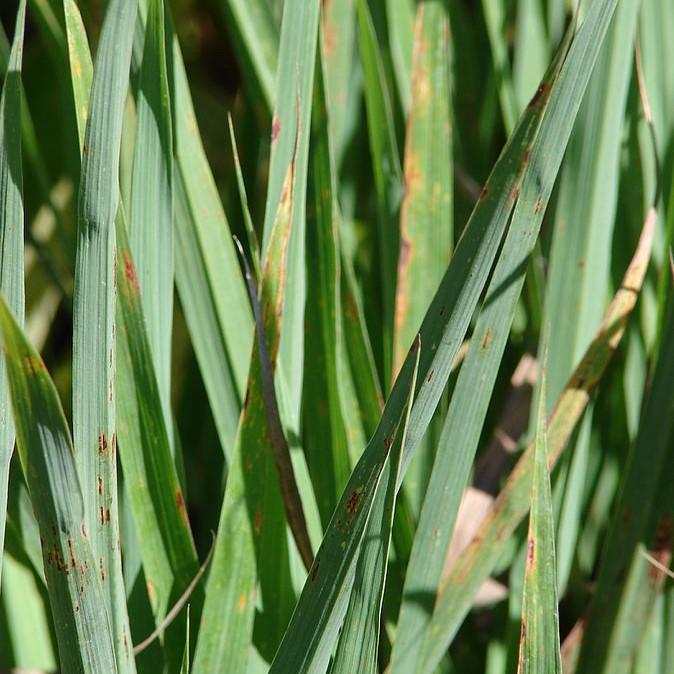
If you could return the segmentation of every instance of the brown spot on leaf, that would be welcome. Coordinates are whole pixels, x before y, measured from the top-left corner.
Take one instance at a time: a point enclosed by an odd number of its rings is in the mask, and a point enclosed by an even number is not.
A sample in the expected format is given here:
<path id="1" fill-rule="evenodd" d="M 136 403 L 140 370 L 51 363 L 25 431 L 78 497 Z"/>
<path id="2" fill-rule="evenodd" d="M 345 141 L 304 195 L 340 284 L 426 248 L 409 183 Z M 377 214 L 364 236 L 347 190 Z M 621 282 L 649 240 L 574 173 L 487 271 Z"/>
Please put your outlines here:
<path id="1" fill-rule="evenodd" d="M 258 510 L 255 514 L 254 519 L 253 525 L 255 534 L 259 535 L 261 532 L 263 521 L 263 516 L 262 512 Z"/>
<path id="2" fill-rule="evenodd" d="M 70 557 L 70 563 L 72 568 L 76 568 L 76 560 L 74 552 L 73 544 L 72 539 L 68 536 L 67 543 L 68 549 Z"/>
<path id="3" fill-rule="evenodd" d="M 175 495 L 175 499 L 176 507 L 185 525 L 188 526 L 189 524 L 188 518 L 185 505 L 184 499 L 180 488 L 177 488 Z"/>
<path id="4" fill-rule="evenodd" d="M 103 456 L 107 453 L 108 443 L 106 437 L 104 433 L 100 433 L 98 437 L 98 447 L 99 455 Z"/>
<path id="5" fill-rule="evenodd" d="M 549 89 L 549 85 L 545 82 L 541 82 L 529 103 L 527 107 L 530 108 L 535 106 L 539 104 L 547 93 Z"/>
<path id="6" fill-rule="evenodd" d="M 534 213 L 536 214 L 540 213 L 543 207 L 543 200 L 542 195 L 539 195 L 536 200 L 534 207 Z"/>
<path id="7" fill-rule="evenodd" d="M 320 560 L 316 559 L 311 569 L 310 576 L 309 575 L 310 582 L 314 582 L 317 576 L 319 570 L 320 564 Z"/>
<path id="8" fill-rule="evenodd" d="M 426 381 L 429 382 L 432 380 L 434 374 L 434 370 L 432 369 L 431 369 L 427 376 Z"/>
<path id="9" fill-rule="evenodd" d="M 104 487 L 103 480 L 101 476 L 99 475 L 97 479 L 98 489 L 97 489 L 99 496 L 102 496 Z"/>
<path id="10" fill-rule="evenodd" d="M 127 283 L 127 287 L 131 289 L 135 294 L 139 294 L 140 291 L 135 269 L 133 262 L 127 251 L 123 251 L 124 273 Z"/>
<path id="11" fill-rule="evenodd" d="M 534 563 L 535 553 L 535 542 L 533 538 L 529 538 L 528 541 L 528 549 L 527 553 L 529 565 Z"/>
<path id="12" fill-rule="evenodd" d="M 482 340 L 481 345 L 482 350 L 487 350 L 492 340 L 493 334 L 492 328 L 488 327 L 484 335 Z"/>
<path id="13" fill-rule="evenodd" d="M 83 539 L 86 540 L 88 539 L 84 521 L 82 521 L 80 527 L 80 533 Z"/>
<path id="14" fill-rule="evenodd" d="M 275 114 L 272 119 L 271 140 L 272 144 L 277 140 L 281 130 L 281 124 L 279 119 Z"/>
<path id="15" fill-rule="evenodd" d="M 104 582 L 106 577 L 103 557 L 99 558 L 99 568 L 101 580 Z"/>
<path id="16" fill-rule="evenodd" d="M 349 513 L 354 514 L 358 511 L 360 504 L 360 499 L 362 491 L 357 489 L 351 493 L 347 502 L 347 509 Z"/>
<path id="17" fill-rule="evenodd" d="M 484 202 L 489 193 L 489 188 L 488 184 L 485 184 L 479 196 L 478 201 L 480 203 Z"/>

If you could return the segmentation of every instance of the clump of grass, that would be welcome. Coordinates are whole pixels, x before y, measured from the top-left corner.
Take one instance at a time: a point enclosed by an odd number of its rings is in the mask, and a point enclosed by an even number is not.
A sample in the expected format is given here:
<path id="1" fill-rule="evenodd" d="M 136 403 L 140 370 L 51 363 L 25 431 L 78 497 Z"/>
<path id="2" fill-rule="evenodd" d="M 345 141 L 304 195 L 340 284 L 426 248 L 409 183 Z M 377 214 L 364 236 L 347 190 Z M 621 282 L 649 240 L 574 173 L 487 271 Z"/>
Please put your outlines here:
<path id="1" fill-rule="evenodd" d="M 489 672 L 670 672 L 670 602 L 674 376 L 671 254 L 674 114 L 666 44 L 674 9 L 654 0 L 598 0 L 577 8 L 555 1 L 484 2 L 481 7 L 445 0 L 220 0 L 199 11 L 184 0 L 22 1 L 3 7 L 0 40 L 0 332 L 4 356 L 0 361 L 0 667 L 69 672 Z"/>

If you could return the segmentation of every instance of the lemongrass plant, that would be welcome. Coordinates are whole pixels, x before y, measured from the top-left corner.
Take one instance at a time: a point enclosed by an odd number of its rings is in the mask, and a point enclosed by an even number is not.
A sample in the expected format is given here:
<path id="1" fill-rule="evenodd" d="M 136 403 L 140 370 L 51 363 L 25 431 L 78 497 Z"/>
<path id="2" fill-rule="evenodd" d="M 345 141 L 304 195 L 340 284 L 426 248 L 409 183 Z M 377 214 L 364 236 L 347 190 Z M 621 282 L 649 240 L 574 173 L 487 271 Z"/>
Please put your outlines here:
<path id="1" fill-rule="evenodd" d="M 208 4 L 177 0 L 14 0 L 0 7 L 0 343 L 0 670 L 76 673 L 478 673 L 669 674 L 674 666 L 671 571 L 674 453 L 673 182 L 674 76 L 668 49 L 674 35 L 674 5 L 658 0 L 482 0 L 214 0 Z"/>

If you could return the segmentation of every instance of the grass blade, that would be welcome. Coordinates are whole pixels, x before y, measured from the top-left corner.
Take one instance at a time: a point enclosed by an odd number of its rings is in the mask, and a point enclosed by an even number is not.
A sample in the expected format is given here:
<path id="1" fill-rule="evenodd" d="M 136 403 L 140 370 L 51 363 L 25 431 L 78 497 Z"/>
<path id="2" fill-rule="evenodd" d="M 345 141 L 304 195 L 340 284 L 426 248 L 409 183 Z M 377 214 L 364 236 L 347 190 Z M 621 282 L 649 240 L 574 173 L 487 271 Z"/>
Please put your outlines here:
<path id="1" fill-rule="evenodd" d="M 359 34 L 359 46 L 365 81 L 365 95 L 369 140 L 377 199 L 379 251 L 379 263 L 381 280 L 382 332 L 380 346 L 382 358 L 384 388 L 388 390 L 392 369 L 393 327 L 396 279 L 399 246 L 398 219 L 403 187 L 403 179 L 395 132 L 390 96 L 386 84 L 382 60 L 372 19 L 365 0 L 356 0 Z"/>
<path id="2" fill-rule="evenodd" d="M 416 339 L 398 379 L 400 383 L 392 393 L 386 404 L 379 426 L 350 477 L 321 544 L 290 623 L 272 663 L 270 674 L 292 671 L 317 673 L 325 671 L 346 609 L 354 577 L 355 563 L 384 465 L 398 433 L 402 431 L 405 408 L 409 406 L 418 369 L 420 345 Z"/>
<path id="3" fill-rule="evenodd" d="M 561 674 L 561 664 L 556 580 L 555 541 L 547 445 L 545 382 L 545 364 L 541 376 L 541 385 L 534 453 L 533 479 L 531 488 L 530 515 L 525 576 L 522 603 L 522 615 L 518 674 Z"/>
<path id="4" fill-rule="evenodd" d="M 310 219 L 307 231 L 307 275 L 316 281 L 307 287 L 306 323 L 317 328 L 307 331 L 305 343 L 305 364 L 303 388 L 303 438 L 308 467 L 317 497 L 323 527 L 327 526 L 351 471 L 339 367 L 341 334 L 341 309 L 338 281 L 341 271 L 338 254 L 339 238 L 339 218 L 336 195 L 336 185 L 323 73 L 322 60 L 316 66 L 312 120 L 313 140 L 310 173 L 312 177 L 312 189 L 310 197 L 315 205 L 315 216 Z"/>
<path id="5" fill-rule="evenodd" d="M 18 9 L 15 25 L 15 31 L 0 99 L 0 289 L 13 313 L 23 322 L 25 302 L 24 279 L 24 232 L 23 183 L 21 149 L 21 67 L 22 63 L 26 2 L 22 0 Z M 2 567 L 7 506 L 9 473 L 15 438 L 15 431 L 12 419 L 6 367 L 4 360 L 0 364 L 0 571 Z"/>
<path id="6" fill-rule="evenodd" d="M 426 0 L 419 4 L 416 19 L 411 104 L 407 125 L 404 172 L 405 192 L 402 202 L 400 221 L 400 253 L 397 265 L 397 277 L 394 342 L 394 372 L 398 370 L 404 359 L 407 347 L 421 324 L 428 303 L 436 290 L 451 256 L 453 211 L 452 186 L 453 182 L 450 105 L 450 56 L 448 7 L 445 0 Z"/>
<path id="7" fill-rule="evenodd" d="M 102 558 L 96 559 L 85 524 L 83 499 L 75 464 L 73 448 L 64 415 L 54 386 L 41 359 L 25 338 L 4 300 L 0 298 L 0 322 L 6 354 L 5 358 L 11 390 L 19 453 L 40 528 L 44 566 L 58 643 L 60 664 L 64 674 L 83 672 L 106 674 L 122 671 L 116 661 L 113 635 L 103 585 L 106 579 Z"/>
<path id="8" fill-rule="evenodd" d="M 277 90 L 271 133 L 271 148 L 263 233 L 262 254 L 266 257 L 288 170 L 292 163 L 295 176 L 292 199 L 294 204 L 305 204 L 306 200 L 311 112 L 320 10 L 320 0 L 307 0 L 303 2 L 284 3 L 276 84 Z M 285 327 L 281 338 L 279 362 L 285 376 L 287 404 L 291 428 L 298 432 L 303 374 L 304 310 L 306 298 L 306 266 L 305 256 L 306 216 L 304 207 L 294 208 L 288 253 L 288 290 L 285 302 Z M 300 143 L 295 147 L 297 136 Z"/>
<path id="9" fill-rule="evenodd" d="M 624 572 L 629 568 L 641 542 L 648 539 L 648 527 L 653 518 L 658 486 L 667 466 L 671 450 L 672 411 L 674 404 L 674 351 L 671 347 L 671 341 L 674 337 L 674 312 L 670 309 L 662 335 L 662 346 L 652 377 L 652 385 L 647 395 L 636 440 L 629 454 L 614 509 L 615 515 L 604 545 L 595 594 L 591 602 L 577 670 L 578 674 L 591 671 L 605 672 L 626 671 L 626 664 L 634 654 L 639 639 L 625 609 L 629 604 L 629 585 L 624 582 Z M 661 539 L 669 537 L 667 517 L 661 530 Z"/>
<path id="10" fill-rule="evenodd" d="M 73 374 L 73 418 L 76 459 L 84 503 L 85 523 L 91 539 L 93 551 L 105 580 L 103 586 L 113 631 L 117 665 L 120 672 L 134 672 L 135 666 L 130 650 L 130 635 L 121 567 L 117 505 L 116 448 L 114 390 L 115 231 L 114 222 L 119 202 L 119 183 L 118 174 L 123 108 L 127 92 L 133 30 L 137 6 L 135 0 L 115 0 L 108 5 L 97 52 L 85 138 L 78 208 L 79 238 L 77 252 L 74 299 Z"/>
<path id="11" fill-rule="evenodd" d="M 431 669 L 431 663 L 439 661 L 470 607 L 474 596 L 481 584 L 493 569 L 509 538 L 526 514 L 528 507 L 528 487 L 531 483 L 533 466 L 533 447 L 529 446 L 517 464 L 489 514 L 470 545 L 458 559 L 440 589 L 429 630 L 433 635 L 433 642 L 427 654 L 427 670 Z M 641 288 L 650 255 L 655 221 L 655 211 L 651 210 L 647 216 L 637 248 L 620 287 L 606 313 L 598 331 L 557 402 L 548 422 L 549 467 L 553 467 L 564 449 L 573 430 L 588 403 L 592 391 L 601 378 L 622 337 L 626 321 L 635 305 L 638 293 Z"/>
<path id="12" fill-rule="evenodd" d="M 271 454 L 271 441 L 265 408 L 260 358 L 254 357 L 221 512 L 212 569 L 208 580 L 201 628 L 197 642 L 193 669 L 197 674 L 216 671 L 245 671 L 255 612 L 255 588 L 259 577 L 263 599 L 271 598 L 265 605 L 267 623 L 261 634 L 273 644 L 279 629 L 288 598 L 280 596 L 288 569 L 285 520 L 276 472 Z M 264 271 L 260 293 L 261 314 L 265 323 L 269 360 L 273 368 L 277 360 L 286 287 L 286 267 L 293 212 L 295 165 L 292 161 L 287 172 L 283 194 L 263 267 Z M 265 337 L 257 333 L 256 341 Z"/>
<path id="13" fill-rule="evenodd" d="M 385 462 L 374 496 L 357 560 L 351 596 L 337 646 L 332 674 L 358 672 L 374 674 L 378 672 L 378 653 L 380 620 L 396 500 L 398 474 L 415 384 L 412 380 L 404 417 L 401 421 L 402 428 L 398 428 L 394 444 Z"/>
<path id="14" fill-rule="evenodd" d="M 172 431 L 172 416 L 170 406 L 172 316 L 173 312 L 173 258 L 173 141 L 164 28 L 164 0 L 150 0 L 145 33 L 144 48 L 137 99 L 137 122 L 129 221 L 129 235 L 143 300 L 145 321 L 166 427 Z M 172 432 L 168 434 L 172 448 Z"/>
<path id="15" fill-rule="evenodd" d="M 549 195 L 542 197 L 538 207 L 530 208 L 545 181 L 541 178 L 548 171 L 555 172 L 555 167 L 547 165 L 548 156 L 542 148 L 547 148 L 539 137 L 548 133 L 550 121 L 556 119 L 551 101 L 545 108 L 545 116 L 538 138 L 528 138 L 530 162 L 526 169 L 518 202 L 481 311 L 478 318 L 466 358 L 458 377 L 444 424 L 421 514 L 407 572 L 397 640 L 393 652 L 394 671 L 410 671 L 414 663 L 423 661 L 418 655 L 424 646 L 418 636 L 422 626 L 427 626 L 442 573 L 462 494 L 467 483 L 501 361 L 523 284 L 527 258 L 536 241 Z M 540 90 L 559 91 L 557 84 L 561 69 L 566 58 L 572 34 L 571 29 L 540 86 Z M 563 151 L 562 141 L 556 158 L 560 161 Z"/>
<path id="16" fill-rule="evenodd" d="M 176 170 L 174 174 L 176 206 L 175 222 L 176 236 L 176 281 L 191 340 L 194 347 L 223 452 L 228 461 L 232 453 L 248 374 L 253 336 L 252 316 L 229 227 L 196 125 L 196 115 L 191 98 L 187 76 L 178 43 L 171 24 L 166 21 L 167 40 L 172 46 Z"/>
<path id="17" fill-rule="evenodd" d="M 596 308 L 603 305 L 609 292 L 609 276 L 613 230 L 617 202 L 619 157 L 628 86 L 632 72 L 632 52 L 639 2 L 620 2 L 598 58 L 570 143 L 560 181 L 549 267 L 542 332 L 539 345 L 547 344 L 556 357 L 551 361 L 548 376 L 549 400 L 557 400 L 568 377 L 592 338 L 600 321 Z M 582 423 L 583 429 L 573 441 L 573 451 L 569 452 L 562 468 L 566 474 L 556 483 L 563 488 L 562 503 L 557 523 L 557 570 L 560 596 L 564 593 L 571 569 L 579 528 L 589 461 L 589 430 L 592 419 L 591 405 Z"/>
<path id="18" fill-rule="evenodd" d="M 159 386 L 154 369 L 154 362 L 145 323 L 139 283 L 126 230 L 123 212 L 122 207 L 116 224 L 119 262 L 117 269 L 118 297 L 118 327 L 116 335 L 119 352 L 119 365 L 117 382 L 118 428 L 121 461 L 138 537 L 150 602 L 156 622 L 160 621 L 197 572 L 197 560 L 184 499 L 171 453 L 170 435 L 165 423 Z M 201 603 L 200 591 L 191 598 L 197 609 Z M 181 653 L 177 651 L 174 655 L 180 658 Z M 184 627 L 180 624 L 180 635 Z"/>

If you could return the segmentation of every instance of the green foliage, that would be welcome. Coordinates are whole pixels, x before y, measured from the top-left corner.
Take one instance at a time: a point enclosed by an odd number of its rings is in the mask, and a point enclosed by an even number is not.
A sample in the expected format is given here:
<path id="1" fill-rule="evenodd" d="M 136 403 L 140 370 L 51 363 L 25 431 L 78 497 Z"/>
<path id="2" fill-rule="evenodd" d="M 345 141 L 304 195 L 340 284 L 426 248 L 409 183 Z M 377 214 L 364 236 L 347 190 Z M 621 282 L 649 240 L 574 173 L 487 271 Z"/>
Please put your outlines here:
<path id="1" fill-rule="evenodd" d="M 672 7 L 662 0 L 482 0 L 211 0 L 13 0 L 0 8 L 0 565 L 0 668 L 112 673 L 465 672 L 670 673 L 674 609 L 670 580 L 674 500 L 668 478 L 674 468 L 674 270 L 670 265 L 674 217 L 674 104 L 671 73 Z M 540 363 L 546 349 L 546 372 L 523 381 L 521 363 Z"/>

